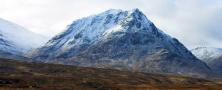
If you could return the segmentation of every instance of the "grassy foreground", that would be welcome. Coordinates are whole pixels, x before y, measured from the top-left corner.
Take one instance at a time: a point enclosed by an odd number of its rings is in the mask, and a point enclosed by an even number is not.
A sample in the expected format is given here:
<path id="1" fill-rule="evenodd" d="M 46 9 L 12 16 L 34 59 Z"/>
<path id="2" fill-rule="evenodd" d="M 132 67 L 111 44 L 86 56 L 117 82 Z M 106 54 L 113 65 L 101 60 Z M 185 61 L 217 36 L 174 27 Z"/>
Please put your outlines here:
<path id="1" fill-rule="evenodd" d="M 192 78 L 180 76 L 161 75 L 155 74 L 137 73 L 107 69 L 89 68 L 72 66 L 51 64 L 35 63 L 21 62 L 3 59 L 0 59 L 0 89 L 3 90 L 42 90 L 222 90 L 222 85 L 208 80 Z"/>

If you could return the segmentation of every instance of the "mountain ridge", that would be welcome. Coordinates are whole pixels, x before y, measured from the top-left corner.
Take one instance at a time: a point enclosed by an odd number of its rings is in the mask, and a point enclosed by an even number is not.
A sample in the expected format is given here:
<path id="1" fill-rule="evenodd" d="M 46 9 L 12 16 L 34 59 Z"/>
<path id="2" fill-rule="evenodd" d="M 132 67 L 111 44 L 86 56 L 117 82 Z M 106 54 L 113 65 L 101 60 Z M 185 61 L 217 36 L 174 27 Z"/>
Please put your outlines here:
<path id="1" fill-rule="evenodd" d="M 210 68 L 203 62 L 199 60 L 181 43 L 175 38 L 173 38 L 166 34 L 162 31 L 157 28 L 139 9 L 135 9 L 130 11 L 116 10 L 115 9 L 106 11 L 97 15 L 91 16 L 75 21 L 69 26 L 67 30 L 51 39 L 46 45 L 32 53 L 32 57 L 37 61 L 49 62 L 65 64 L 76 65 L 87 67 L 111 68 L 123 70 L 137 71 L 142 72 L 169 73 L 172 73 L 192 75 L 205 75 L 211 72 Z"/>

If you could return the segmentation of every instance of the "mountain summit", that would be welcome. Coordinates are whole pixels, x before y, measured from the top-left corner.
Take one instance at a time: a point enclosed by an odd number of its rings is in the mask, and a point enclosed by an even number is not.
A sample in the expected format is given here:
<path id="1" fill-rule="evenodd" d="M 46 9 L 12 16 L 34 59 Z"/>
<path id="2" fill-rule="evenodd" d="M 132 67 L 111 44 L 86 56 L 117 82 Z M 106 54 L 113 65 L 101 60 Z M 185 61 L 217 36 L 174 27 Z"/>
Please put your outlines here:
<path id="1" fill-rule="evenodd" d="M 45 46 L 34 51 L 32 56 L 35 60 L 39 61 L 58 63 L 76 65 L 87 67 L 111 68 L 115 69 L 124 70 L 136 71 L 143 72 L 166 73 L 172 73 L 190 75 L 204 75 L 207 73 L 211 72 L 210 68 L 203 62 L 199 60 L 182 44 L 176 39 L 171 37 L 160 30 L 138 9 L 127 11 L 113 9 L 104 12 L 97 15 L 91 16 L 74 21 L 65 31 L 51 39 Z"/>

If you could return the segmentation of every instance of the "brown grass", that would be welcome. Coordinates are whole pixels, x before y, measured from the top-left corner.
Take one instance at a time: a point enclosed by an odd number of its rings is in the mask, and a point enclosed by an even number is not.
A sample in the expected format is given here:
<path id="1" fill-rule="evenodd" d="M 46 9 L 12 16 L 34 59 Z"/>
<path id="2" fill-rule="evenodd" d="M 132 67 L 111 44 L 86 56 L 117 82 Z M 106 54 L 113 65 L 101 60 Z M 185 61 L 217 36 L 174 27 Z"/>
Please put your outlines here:
<path id="1" fill-rule="evenodd" d="M 131 72 L 114 70 L 110 69 L 103 69 L 93 68 L 79 67 L 63 65 L 48 64 L 38 63 L 31 63 L 14 61 L 2 59 L 0 61 L 0 89 L 3 90 L 42 90 L 221 90 L 222 85 L 216 83 L 208 80 L 192 78 L 180 76 L 161 75 L 157 74 L 151 74 Z"/>

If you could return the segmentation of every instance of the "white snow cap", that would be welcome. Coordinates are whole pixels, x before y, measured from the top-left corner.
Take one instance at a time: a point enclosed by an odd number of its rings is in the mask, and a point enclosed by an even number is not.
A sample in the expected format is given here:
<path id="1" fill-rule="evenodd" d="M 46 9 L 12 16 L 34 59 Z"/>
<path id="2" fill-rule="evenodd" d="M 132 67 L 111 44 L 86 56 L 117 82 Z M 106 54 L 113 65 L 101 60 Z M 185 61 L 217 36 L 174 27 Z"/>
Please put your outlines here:
<path id="1" fill-rule="evenodd" d="M 199 47 L 194 49 L 193 48 L 192 52 L 196 57 L 202 60 L 209 60 L 213 59 L 218 58 L 221 56 L 222 56 L 222 49 L 220 48 L 206 47 Z"/>
<path id="2" fill-rule="evenodd" d="M 21 49 L 25 51 L 28 50 L 32 48 L 36 48 L 42 45 L 47 41 L 47 39 L 40 35 L 34 33 L 28 30 L 23 27 L 8 21 L 0 18 L 0 33 L 4 39 L 6 39 L 8 41 L 12 42 L 16 47 Z"/>

